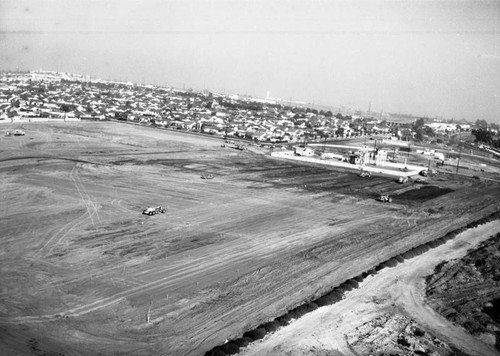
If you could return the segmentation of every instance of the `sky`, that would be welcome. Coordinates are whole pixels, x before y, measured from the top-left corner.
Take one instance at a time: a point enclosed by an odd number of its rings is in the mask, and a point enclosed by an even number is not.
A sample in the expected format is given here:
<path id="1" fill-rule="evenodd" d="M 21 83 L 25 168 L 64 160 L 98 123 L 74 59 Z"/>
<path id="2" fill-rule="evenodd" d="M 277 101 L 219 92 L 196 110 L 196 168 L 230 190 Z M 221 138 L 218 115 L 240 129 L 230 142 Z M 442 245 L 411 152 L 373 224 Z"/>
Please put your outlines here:
<path id="1" fill-rule="evenodd" d="M 272 97 L 337 107 L 410 114 L 420 116 L 474 120 L 481 119 L 500 124 L 500 1 L 464 0 L 230 0 L 0 0 L 0 70 L 48 70 L 74 73 L 114 80 L 127 81 L 230 94 L 246 94 L 264 98 L 268 91 Z"/>

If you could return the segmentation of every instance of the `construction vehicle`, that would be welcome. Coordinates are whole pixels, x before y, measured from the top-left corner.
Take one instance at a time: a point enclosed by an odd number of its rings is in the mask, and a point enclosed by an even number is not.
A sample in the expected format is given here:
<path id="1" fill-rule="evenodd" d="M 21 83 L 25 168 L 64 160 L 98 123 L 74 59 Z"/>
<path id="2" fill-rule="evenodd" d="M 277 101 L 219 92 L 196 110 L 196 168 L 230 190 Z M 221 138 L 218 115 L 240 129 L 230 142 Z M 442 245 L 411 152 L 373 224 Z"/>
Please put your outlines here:
<path id="1" fill-rule="evenodd" d="M 202 174 L 201 179 L 212 179 L 215 177 L 211 174 L 204 174 L 206 173 Z"/>
<path id="2" fill-rule="evenodd" d="M 365 171 L 361 171 L 359 175 L 361 177 L 366 178 L 370 178 L 372 176 L 371 172 Z"/>
<path id="3" fill-rule="evenodd" d="M 158 207 L 150 207 L 146 208 L 143 212 L 144 215 L 148 215 L 150 216 L 155 215 L 161 213 L 165 213 L 166 211 L 166 209 L 160 206 L 156 206 Z"/>
<path id="4" fill-rule="evenodd" d="M 239 145 L 234 143 L 225 143 L 224 145 L 224 143 L 220 146 L 224 147 L 231 148 L 239 150 L 245 150 L 244 146 L 243 145 Z"/>
<path id="5" fill-rule="evenodd" d="M 424 177 L 428 175 L 428 171 L 427 170 L 423 170 L 419 172 L 419 175 L 424 176 Z"/>
<path id="6" fill-rule="evenodd" d="M 382 202 L 386 202 L 391 203 L 392 201 L 392 199 L 389 194 L 383 194 L 379 196 L 378 200 Z"/>
<path id="7" fill-rule="evenodd" d="M 423 184 L 427 184 L 427 181 L 423 179 L 422 179 L 419 177 L 418 177 L 412 181 L 415 183 Z"/>
<path id="8" fill-rule="evenodd" d="M 15 130 L 14 132 L 14 136 L 24 136 L 25 134 L 25 132 L 21 130 Z"/>
<path id="9" fill-rule="evenodd" d="M 397 181 L 397 183 L 403 184 L 408 182 L 408 176 L 400 176 Z"/>

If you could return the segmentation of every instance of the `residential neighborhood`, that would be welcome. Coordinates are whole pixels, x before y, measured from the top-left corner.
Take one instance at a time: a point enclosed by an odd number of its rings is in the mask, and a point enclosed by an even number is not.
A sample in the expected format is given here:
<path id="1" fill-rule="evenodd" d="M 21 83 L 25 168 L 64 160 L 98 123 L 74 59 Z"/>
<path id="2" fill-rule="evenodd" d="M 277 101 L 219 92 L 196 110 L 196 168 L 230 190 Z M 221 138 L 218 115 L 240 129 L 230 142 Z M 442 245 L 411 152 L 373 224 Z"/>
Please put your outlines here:
<path id="1" fill-rule="evenodd" d="M 14 72 L 5 72 L 0 75 L 0 122 L 26 121 L 119 120 L 166 128 L 198 132 L 215 135 L 237 137 L 263 142 L 299 142 L 374 135 L 383 135 L 387 138 L 401 141 L 432 139 L 435 134 L 466 131 L 471 131 L 471 125 L 463 120 L 457 123 L 436 121 L 404 115 L 347 110 L 334 112 L 312 108 L 301 102 L 293 103 L 270 98 L 262 99 L 245 96 L 217 94 L 206 91 L 197 91 L 96 79 L 81 75 L 46 71 Z"/>

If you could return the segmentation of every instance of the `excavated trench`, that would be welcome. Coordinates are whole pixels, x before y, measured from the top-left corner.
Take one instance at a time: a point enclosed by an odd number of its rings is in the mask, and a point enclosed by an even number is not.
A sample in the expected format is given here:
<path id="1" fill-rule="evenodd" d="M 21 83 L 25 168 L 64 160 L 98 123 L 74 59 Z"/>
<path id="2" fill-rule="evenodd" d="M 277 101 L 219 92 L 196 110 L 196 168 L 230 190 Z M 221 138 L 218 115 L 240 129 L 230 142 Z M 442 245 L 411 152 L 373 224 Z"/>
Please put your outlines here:
<path id="1" fill-rule="evenodd" d="M 297 307 L 290 310 L 287 313 L 244 333 L 241 337 L 228 341 L 222 345 L 217 346 L 205 353 L 205 356 L 217 356 L 234 355 L 254 341 L 262 339 L 268 334 L 272 333 L 282 326 L 288 325 L 292 319 L 297 319 L 310 312 L 320 307 L 335 304 L 344 298 L 345 293 L 359 287 L 359 282 L 362 282 L 366 277 L 377 274 L 377 272 L 387 267 L 394 267 L 398 264 L 427 252 L 431 249 L 439 246 L 454 238 L 459 234 L 467 230 L 495 220 L 500 219 L 500 210 L 490 215 L 470 223 L 465 226 L 452 231 L 439 238 L 416 247 L 380 263 L 369 270 L 334 287 L 331 291 L 316 299 L 307 301 Z"/>

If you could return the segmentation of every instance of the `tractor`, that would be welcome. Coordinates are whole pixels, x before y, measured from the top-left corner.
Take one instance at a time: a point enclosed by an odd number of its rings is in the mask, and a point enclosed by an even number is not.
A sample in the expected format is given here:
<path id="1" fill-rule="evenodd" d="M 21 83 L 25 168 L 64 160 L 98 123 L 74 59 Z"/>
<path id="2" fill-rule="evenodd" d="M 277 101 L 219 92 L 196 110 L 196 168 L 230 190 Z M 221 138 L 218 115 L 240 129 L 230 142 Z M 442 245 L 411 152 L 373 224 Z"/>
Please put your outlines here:
<path id="1" fill-rule="evenodd" d="M 388 195 L 390 194 L 383 194 L 379 196 L 378 200 L 382 202 L 386 202 L 390 203 L 392 202 L 392 198 Z"/>
<path id="2" fill-rule="evenodd" d="M 403 184 L 408 182 L 408 176 L 400 176 L 397 181 L 397 183 Z"/>
<path id="3" fill-rule="evenodd" d="M 150 216 L 155 215 L 161 213 L 165 213 L 166 211 L 166 209 L 160 206 L 156 206 L 158 207 L 150 207 L 146 208 L 143 212 L 144 215 L 148 215 Z"/>
<path id="4" fill-rule="evenodd" d="M 412 181 L 415 183 L 420 184 L 425 184 L 429 183 L 425 180 L 419 177 L 418 177 Z"/>

